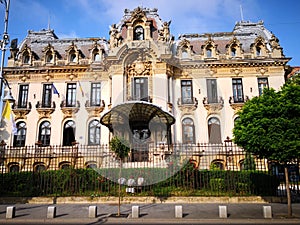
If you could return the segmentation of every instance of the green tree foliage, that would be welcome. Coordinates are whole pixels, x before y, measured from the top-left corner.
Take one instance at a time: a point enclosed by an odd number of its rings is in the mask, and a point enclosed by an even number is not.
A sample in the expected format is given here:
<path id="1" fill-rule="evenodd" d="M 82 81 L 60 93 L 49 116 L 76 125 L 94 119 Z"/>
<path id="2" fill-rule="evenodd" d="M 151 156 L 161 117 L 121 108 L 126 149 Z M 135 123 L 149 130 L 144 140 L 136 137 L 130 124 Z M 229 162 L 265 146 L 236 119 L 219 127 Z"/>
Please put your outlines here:
<path id="1" fill-rule="evenodd" d="M 284 165 L 285 169 L 285 180 L 287 193 L 288 209 L 288 216 L 292 216 L 291 197 L 288 174 L 287 164 L 295 160 L 299 160 L 300 156 L 300 79 L 299 75 L 288 81 L 277 93 L 274 89 L 265 89 L 261 96 L 253 98 L 247 102 L 239 113 L 239 118 L 236 122 L 233 130 L 234 142 L 238 145 L 242 147 L 248 152 L 263 158 L 276 161 Z"/>
<path id="2" fill-rule="evenodd" d="M 127 141 L 117 136 L 114 136 L 111 140 L 109 144 L 112 151 L 116 153 L 117 157 L 122 161 L 127 157 L 130 150 L 129 145 Z"/>
<path id="3" fill-rule="evenodd" d="M 260 157 L 278 161 L 284 164 L 300 157 L 300 90 L 299 79 L 296 79 L 285 84 L 280 91 L 277 92 L 272 89 L 265 89 L 263 94 L 259 97 L 255 97 L 247 102 L 239 113 L 239 118 L 236 122 L 233 130 L 234 138 L 234 142 L 238 145 L 243 147 L 246 151 L 251 153 Z"/>

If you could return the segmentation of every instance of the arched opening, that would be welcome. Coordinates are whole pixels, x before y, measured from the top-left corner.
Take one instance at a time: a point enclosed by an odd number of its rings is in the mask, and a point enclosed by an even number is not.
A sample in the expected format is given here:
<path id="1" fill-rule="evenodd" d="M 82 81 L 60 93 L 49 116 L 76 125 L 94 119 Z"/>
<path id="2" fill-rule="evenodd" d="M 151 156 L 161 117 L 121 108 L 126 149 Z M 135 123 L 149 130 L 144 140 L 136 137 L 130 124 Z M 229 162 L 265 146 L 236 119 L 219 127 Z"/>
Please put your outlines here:
<path id="1" fill-rule="evenodd" d="M 72 143 L 75 142 L 75 122 L 71 120 L 69 120 L 65 122 L 63 130 L 63 146 L 72 146 Z"/>
<path id="2" fill-rule="evenodd" d="M 49 146 L 50 144 L 51 127 L 51 126 L 50 122 L 46 121 L 45 121 L 41 123 L 39 129 L 39 137 L 38 139 L 42 146 Z"/>
<path id="3" fill-rule="evenodd" d="M 144 40 L 144 28 L 141 26 L 137 26 L 136 28 L 135 26 L 134 33 L 134 40 Z"/>
<path id="4" fill-rule="evenodd" d="M 25 146 L 26 134 L 27 130 L 26 125 L 26 123 L 22 121 L 16 124 L 17 130 L 16 134 L 14 135 L 13 144 L 14 147 L 23 147 Z"/>
<path id="5" fill-rule="evenodd" d="M 89 136 L 88 143 L 90 145 L 99 145 L 100 143 L 100 129 L 101 125 L 99 120 L 93 119 L 95 120 L 93 120 L 89 123 L 88 130 L 88 138 Z"/>
<path id="6" fill-rule="evenodd" d="M 221 136 L 220 122 L 218 118 L 214 117 L 213 117 L 208 120 L 208 127 L 209 143 L 217 144 L 222 143 Z"/>
<path id="7" fill-rule="evenodd" d="M 195 132 L 194 123 L 192 119 L 190 118 L 185 118 L 182 122 L 182 128 L 183 140 L 182 140 L 184 144 L 190 144 L 195 143 Z"/>

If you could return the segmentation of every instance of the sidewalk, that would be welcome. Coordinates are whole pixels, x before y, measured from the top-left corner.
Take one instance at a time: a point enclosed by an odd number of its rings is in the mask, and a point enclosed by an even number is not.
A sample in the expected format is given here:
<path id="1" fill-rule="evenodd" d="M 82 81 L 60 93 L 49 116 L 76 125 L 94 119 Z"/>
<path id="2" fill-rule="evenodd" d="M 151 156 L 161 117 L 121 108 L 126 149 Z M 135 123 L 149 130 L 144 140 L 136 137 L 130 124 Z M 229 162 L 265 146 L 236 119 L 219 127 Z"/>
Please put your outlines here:
<path id="1" fill-rule="evenodd" d="M 131 223 L 147 223 L 147 221 L 153 223 L 156 221 L 162 222 L 179 221 L 183 222 L 190 221 L 200 221 L 207 222 L 212 220 L 218 222 L 226 220 L 235 221 L 241 221 L 258 220 L 267 222 L 276 220 L 278 222 L 288 221 L 296 224 L 300 224 L 300 204 L 293 204 L 293 219 L 286 219 L 287 211 L 287 205 L 278 203 L 265 204 L 259 203 L 220 204 L 216 203 L 204 203 L 180 204 L 157 203 L 153 204 L 121 204 L 121 214 L 125 214 L 124 217 L 120 218 L 113 217 L 112 215 L 117 213 L 118 209 L 117 204 L 39 204 L 4 204 L 0 205 L 0 224 L 7 224 L 18 221 L 27 222 L 37 222 L 44 223 L 45 221 L 60 222 L 83 222 L 85 221 L 90 223 L 102 220 L 113 222 L 119 222 L 126 223 L 131 220 Z M 15 218 L 11 219 L 6 219 L 6 207 L 15 205 L 16 211 Z M 265 219 L 263 215 L 263 206 L 271 206 L 272 210 L 272 219 Z M 47 219 L 47 214 L 48 206 L 56 206 L 56 217 L 52 219 Z M 224 219 L 219 218 L 219 205 L 227 206 L 227 210 L 228 218 Z M 88 218 L 88 207 L 92 205 L 97 207 L 97 218 Z M 183 213 L 183 218 L 175 218 L 175 205 L 182 205 Z M 132 207 L 138 205 L 140 210 L 140 218 L 131 218 Z"/>

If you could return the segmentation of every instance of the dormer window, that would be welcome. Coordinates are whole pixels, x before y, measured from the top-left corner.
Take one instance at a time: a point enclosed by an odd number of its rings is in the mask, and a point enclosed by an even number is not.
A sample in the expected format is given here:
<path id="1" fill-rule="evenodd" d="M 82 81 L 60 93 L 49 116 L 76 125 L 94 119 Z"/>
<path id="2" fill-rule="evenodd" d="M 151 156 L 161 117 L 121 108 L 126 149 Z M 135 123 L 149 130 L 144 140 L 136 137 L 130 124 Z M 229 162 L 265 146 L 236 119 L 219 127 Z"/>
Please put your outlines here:
<path id="1" fill-rule="evenodd" d="M 212 52 L 211 48 L 207 48 L 206 51 L 206 56 L 207 58 L 211 58 L 212 56 Z"/>
<path id="2" fill-rule="evenodd" d="M 94 56 L 94 61 L 100 61 L 100 54 L 98 53 L 97 52 Z"/>
<path id="3" fill-rule="evenodd" d="M 53 63 L 53 56 L 51 52 L 47 52 L 46 57 L 46 63 Z"/>
<path id="4" fill-rule="evenodd" d="M 188 59 L 189 57 L 189 55 L 186 49 L 183 49 L 182 52 L 182 59 Z"/>
<path id="5" fill-rule="evenodd" d="M 28 52 L 25 52 L 23 55 L 23 63 L 25 64 L 29 64 L 30 62 L 30 57 Z"/>
<path id="6" fill-rule="evenodd" d="M 256 56 L 261 56 L 262 54 L 262 52 L 261 47 L 257 46 L 256 49 Z"/>
<path id="7" fill-rule="evenodd" d="M 231 55 L 232 57 L 236 57 L 237 53 L 236 55 L 236 48 L 231 48 Z"/>
<path id="8" fill-rule="evenodd" d="M 70 62 L 77 62 L 77 57 L 75 51 L 71 51 L 70 54 Z"/>
<path id="9" fill-rule="evenodd" d="M 134 31 L 134 40 L 144 40 L 144 30 L 142 26 L 137 26 Z"/>
<path id="10" fill-rule="evenodd" d="M 102 51 L 100 51 L 96 48 L 93 52 L 93 54 L 92 58 L 94 62 L 100 62 L 102 57 Z"/>

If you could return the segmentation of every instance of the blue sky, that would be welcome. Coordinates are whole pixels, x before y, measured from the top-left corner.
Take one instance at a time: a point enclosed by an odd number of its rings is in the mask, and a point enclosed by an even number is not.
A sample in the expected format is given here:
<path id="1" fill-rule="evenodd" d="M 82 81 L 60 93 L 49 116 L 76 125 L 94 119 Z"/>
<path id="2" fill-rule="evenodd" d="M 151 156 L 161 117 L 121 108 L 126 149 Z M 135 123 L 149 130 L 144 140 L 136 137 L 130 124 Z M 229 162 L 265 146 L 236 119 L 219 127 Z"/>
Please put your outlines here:
<path id="1" fill-rule="evenodd" d="M 109 25 L 120 22 L 125 8 L 132 9 L 141 6 L 153 8 L 157 8 L 160 16 L 163 21 L 167 21 L 172 20 L 171 27 L 171 32 L 177 39 L 179 34 L 232 31 L 236 22 L 241 20 L 241 7 L 242 5 L 243 19 L 255 22 L 263 20 L 267 29 L 273 32 L 279 39 L 281 45 L 284 49 L 285 56 L 294 58 L 288 64 L 292 66 L 300 66 L 300 0 L 187 0 L 82 0 L 11 0 L 8 30 L 11 39 L 18 38 L 20 42 L 27 34 L 28 29 L 37 31 L 48 27 L 48 21 L 50 21 L 50 26 L 60 38 L 69 37 L 104 37 L 108 39 Z M 0 19 L 4 17 L 5 6 L 0 4 Z M 0 32 L 3 31 L 4 21 L 0 25 Z"/>

